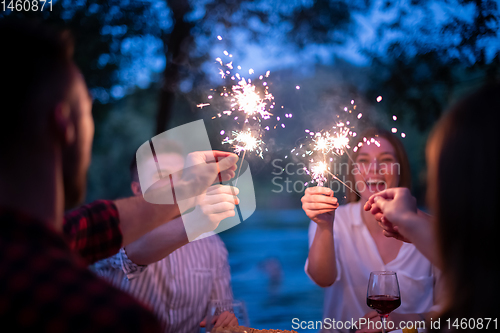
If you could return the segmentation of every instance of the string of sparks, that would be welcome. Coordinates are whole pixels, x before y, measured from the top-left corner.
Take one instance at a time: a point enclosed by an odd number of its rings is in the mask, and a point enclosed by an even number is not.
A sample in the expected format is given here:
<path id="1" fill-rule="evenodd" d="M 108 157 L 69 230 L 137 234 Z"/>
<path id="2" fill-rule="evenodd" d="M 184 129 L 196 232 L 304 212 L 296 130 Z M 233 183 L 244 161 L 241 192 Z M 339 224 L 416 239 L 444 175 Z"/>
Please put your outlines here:
<path id="1" fill-rule="evenodd" d="M 225 62 L 219 57 L 214 60 L 220 65 L 219 72 L 222 79 L 228 78 L 237 82 L 229 87 L 225 86 L 218 92 L 214 89 L 210 89 L 217 94 L 208 95 L 208 100 L 213 100 L 215 96 L 222 98 L 229 107 L 228 109 L 218 113 L 212 117 L 212 120 L 226 116 L 231 118 L 242 127 L 230 131 L 231 134 L 222 140 L 222 144 L 231 144 L 234 151 L 239 155 L 247 151 L 256 153 L 259 157 L 263 158 L 264 152 L 268 150 L 265 146 L 263 138 L 265 132 L 278 127 L 285 128 L 285 125 L 279 115 L 274 118 L 278 122 L 274 126 L 270 125 L 264 126 L 263 122 L 270 121 L 274 116 L 271 111 L 275 108 L 274 96 L 269 91 L 269 87 L 266 80 L 270 74 L 270 70 L 258 77 L 258 87 L 251 79 L 247 79 L 238 72 L 233 72 L 242 70 L 241 66 L 234 67 L 233 61 Z M 201 103 L 196 106 L 202 108 L 212 103 Z M 292 113 L 286 113 L 284 118 L 292 118 Z M 253 68 L 248 71 L 249 76 L 255 74 Z M 233 56 L 224 50 L 224 55 L 229 58 Z M 227 130 L 221 130 L 219 135 L 225 135 Z M 222 40 L 221 35 L 216 38 Z"/>

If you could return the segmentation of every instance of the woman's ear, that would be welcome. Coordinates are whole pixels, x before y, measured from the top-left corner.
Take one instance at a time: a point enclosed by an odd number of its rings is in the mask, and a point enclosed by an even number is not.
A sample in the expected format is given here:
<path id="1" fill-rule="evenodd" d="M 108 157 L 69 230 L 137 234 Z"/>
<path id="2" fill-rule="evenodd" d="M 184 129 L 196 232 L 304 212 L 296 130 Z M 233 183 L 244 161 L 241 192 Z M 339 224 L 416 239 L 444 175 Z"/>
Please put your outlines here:
<path id="1" fill-rule="evenodd" d="M 75 139 L 75 125 L 72 119 L 71 114 L 71 110 L 70 105 L 66 102 L 59 102 L 54 108 L 53 115 L 55 131 L 57 133 L 57 137 L 62 141 L 64 145 L 69 145 L 73 143 Z"/>

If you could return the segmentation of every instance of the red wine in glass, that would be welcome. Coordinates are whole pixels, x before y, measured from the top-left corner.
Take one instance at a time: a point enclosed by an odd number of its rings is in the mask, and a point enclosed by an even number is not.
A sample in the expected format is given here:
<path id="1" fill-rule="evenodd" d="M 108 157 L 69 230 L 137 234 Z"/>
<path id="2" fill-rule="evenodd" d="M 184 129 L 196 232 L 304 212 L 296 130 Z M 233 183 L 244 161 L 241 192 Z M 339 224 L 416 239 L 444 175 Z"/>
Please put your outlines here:
<path id="1" fill-rule="evenodd" d="M 381 330 L 385 333 L 386 321 L 390 313 L 401 305 L 400 292 L 396 272 L 388 271 L 374 271 L 376 272 L 371 272 L 368 284 L 367 297 L 367 305 L 371 308 L 376 310 L 380 316 L 383 325 Z"/>
<path id="2" fill-rule="evenodd" d="M 387 295 L 372 295 L 367 298 L 367 305 L 371 308 L 377 311 L 379 314 L 384 315 L 388 314 L 400 306 L 401 302 L 400 297 Z"/>

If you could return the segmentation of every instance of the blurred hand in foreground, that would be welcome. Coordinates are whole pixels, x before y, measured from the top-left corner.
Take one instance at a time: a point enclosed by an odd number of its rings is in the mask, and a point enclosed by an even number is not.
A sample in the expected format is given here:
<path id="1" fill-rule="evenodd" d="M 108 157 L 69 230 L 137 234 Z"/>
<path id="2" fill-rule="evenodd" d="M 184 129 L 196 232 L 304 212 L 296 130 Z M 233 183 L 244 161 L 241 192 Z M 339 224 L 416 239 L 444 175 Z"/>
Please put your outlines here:
<path id="1" fill-rule="evenodd" d="M 224 327 L 239 326 L 239 322 L 234 314 L 228 311 L 224 311 L 218 316 L 213 317 L 212 320 L 213 328 L 220 327 Z M 206 322 L 207 318 L 206 318 L 200 323 L 200 327 L 206 327 Z"/>

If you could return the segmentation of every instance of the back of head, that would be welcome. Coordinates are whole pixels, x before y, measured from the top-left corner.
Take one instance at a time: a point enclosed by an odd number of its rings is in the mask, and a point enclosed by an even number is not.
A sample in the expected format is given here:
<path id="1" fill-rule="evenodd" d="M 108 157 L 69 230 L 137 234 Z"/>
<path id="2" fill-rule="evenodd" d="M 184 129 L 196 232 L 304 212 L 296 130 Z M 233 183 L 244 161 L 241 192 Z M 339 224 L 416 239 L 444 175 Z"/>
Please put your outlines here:
<path id="1" fill-rule="evenodd" d="M 69 33 L 56 31 L 38 22 L 6 17 L 0 20 L 0 35 L 2 39 L 2 50 L 0 54 L 0 62 L 2 66 L 2 71 L 0 77 L 0 96 L 2 115 L 2 121 L 0 121 L 0 140 L 2 144 L 3 154 L 11 154 L 36 148 L 41 136 L 47 132 L 45 119 L 48 111 L 65 96 L 70 78 L 68 69 L 72 62 L 73 44 Z"/>
<path id="2" fill-rule="evenodd" d="M 500 232 L 500 220 L 497 208 L 500 201 L 500 141 L 498 137 L 498 127 L 500 123 L 500 84 L 496 83 L 485 87 L 454 105 L 435 128 L 427 146 L 428 169 L 428 201 L 437 222 L 437 230 L 443 266 L 443 271 L 451 297 L 448 315 L 455 317 L 480 317 L 497 316 L 500 311 L 497 301 L 500 294 L 496 265 L 498 252 L 497 243 Z"/>

